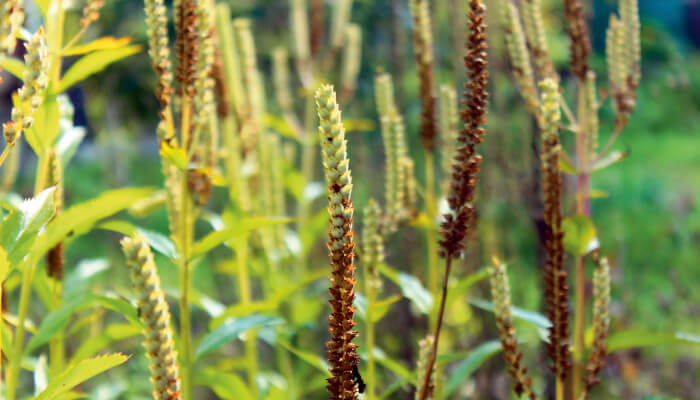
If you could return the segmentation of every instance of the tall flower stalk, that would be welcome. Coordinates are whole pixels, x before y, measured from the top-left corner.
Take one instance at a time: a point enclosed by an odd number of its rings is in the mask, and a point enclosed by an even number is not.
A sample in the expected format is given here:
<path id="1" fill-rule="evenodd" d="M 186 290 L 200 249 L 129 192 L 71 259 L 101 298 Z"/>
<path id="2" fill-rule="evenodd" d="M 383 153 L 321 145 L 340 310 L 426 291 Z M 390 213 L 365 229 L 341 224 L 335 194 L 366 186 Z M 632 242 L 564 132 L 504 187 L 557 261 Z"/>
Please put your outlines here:
<path id="1" fill-rule="evenodd" d="M 353 209 L 351 200 L 352 180 L 345 137 L 345 129 L 341 121 L 341 113 L 336 101 L 336 94 L 332 85 L 323 85 L 315 92 L 315 101 L 320 122 L 319 131 L 322 149 L 322 156 L 328 190 L 330 222 L 329 240 L 327 244 L 330 252 L 332 274 L 330 280 L 330 298 L 331 313 L 328 319 L 331 338 L 327 343 L 327 355 L 332 376 L 328 380 L 327 388 L 333 400 L 357 399 L 357 389 L 354 379 L 353 369 L 357 367 L 359 360 L 356 350 L 357 346 L 351 342 L 358 334 L 355 328 L 353 301 L 355 297 L 355 266 L 353 265 L 355 244 L 353 236 Z"/>
<path id="2" fill-rule="evenodd" d="M 125 237 L 121 242 L 122 248 L 127 260 L 128 267 L 131 271 L 131 279 L 138 298 L 137 304 L 140 318 L 144 327 L 144 346 L 150 362 L 151 378 L 154 388 L 153 397 L 157 400 L 180 400 L 180 381 L 177 360 L 170 321 L 170 314 L 161 285 L 152 253 L 144 237 L 138 234 L 133 237 Z"/>
<path id="3" fill-rule="evenodd" d="M 464 59 L 468 78 L 463 97 L 464 110 L 460 114 L 465 127 L 459 134 L 458 140 L 459 144 L 452 167 L 452 178 L 448 202 L 451 212 L 445 215 L 441 227 L 440 255 L 446 260 L 442 289 L 442 295 L 437 318 L 432 351 L 430 355 L 420 388 L 419 400 L 426 400 L 428 393 L 434 365 L 436 359 L 447 294 L 447 287 L 452 261 L 461 255 L 464 245 L 464 239 L 475 230 L 474 205 L 477 179 L 482 159 L 476 152 L 476 146 L 482 142 L 486 130 L 482 127 L 485 122 L 489 95 L 486 90 L 489 75 L 488 70 L 485 13 L 486 8 L 481 0 L 469 0 L 467 54 Z"/>

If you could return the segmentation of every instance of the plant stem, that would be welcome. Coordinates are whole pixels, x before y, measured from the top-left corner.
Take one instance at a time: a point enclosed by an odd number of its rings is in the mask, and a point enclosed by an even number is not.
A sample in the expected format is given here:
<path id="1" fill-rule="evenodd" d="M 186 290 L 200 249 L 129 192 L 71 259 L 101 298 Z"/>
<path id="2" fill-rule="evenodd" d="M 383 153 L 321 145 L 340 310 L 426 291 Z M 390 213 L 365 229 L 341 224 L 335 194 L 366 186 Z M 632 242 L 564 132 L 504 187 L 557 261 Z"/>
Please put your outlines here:
<path id="1" fill-rule="evenodd" d="M 376 298 L 376 292 L 369 274 L 365 273 L 364 280 L 364 289 L 367 297 L 366 318 L 366 341 L 365 343 L 368 356 L 367 359 L 367 381 L 366 398 L 369 400 L 375 400 L 376 375 L 375 360 L 373 352 L 375 339 L 373 315 L 372 311 Z"/>
<path id="2" fill-rule="evenodd" d="M 248 238 L 246 235 L 234 245 L 236 254 L 240 296 L 240 304 L 245 305 L 250 304 L 251 300 L 250 280 L 247 261 L 248 251 Z M 248 381 L 249 386 L 254 398 L 257 398 L 257 384 L 256 379 L 258 368 L 258 359 L 256 339 L 254 335 L 248 334 L 245 340 L 245 353 Z"/>
<path id="3" fill-rule="evenodd" d="M 434 336 L 433 347 L 428 362 L 419 395 L 418 400 L 427 400 L 428 388 L 437 356 L 439 337 L 442 325 L 448 288 L 448 280 L 451 269 L 452 259 L 452 254 L 448 253 L 446 257 L 445 266 L 445 273 L 442 288 L 442 293 L 441 298 Z"/>
<path id="4" fill-rule="evenodd" d="M 425 160 L 426 164 L 425 211 L 429 222 L 426 236 L 428 251 L 428 285 L 433 298 L 437 298 L 439 289 L 439 278 L 438 255 L 437 243 L 438 245 L 437 231 L 433 224 L 435 223 L 437 212 L 437 208 L 435 196 L 435 172 L 434 157 L 432 152 L 425 152 L 426 156 Z M 435 330 L 436 326 L 431 317 L 430 330 Z"/>
<path id="5" fill-rule="evenodd" d="M 63 371 L 65 360 L 64 335 L 63 330 L 60 330 L 50 342 L 50 377 L 54 378 L 61 374 Z M 62 293 L 62 282 L 58 279 L 54 279 L 54 283 L 52 293 L 52 311 L 55 311 L 60 306 Z"/>
<path id="6" fill-rule="evenodd" d="M 564 387 L 563 382 L 560 378 L 556 378 L 556 400 L 564 400 Z"/>
<path id="7" fill-rule="evenodd" d="M 590 186 L 590 165 L 589 142 L 591 133 L 586 120 L 588 116 L 585 103 L 585 90 L 583 82 L 578 80 L 578 99 L 579 131 L 576 135 L 576 145 L 577 167 L 578 172 L 577 181 L 576 210 L 578 215 L 590 216 L 590 202 L 589 198 Z M 576 284 L 575 295 L 574 338 L 572 386 L 574 399 L 580 395 L 583 376 L 582 370 L 583 366 L 585 325 L 585 256 L 576 257 L 575 264 Z"/>

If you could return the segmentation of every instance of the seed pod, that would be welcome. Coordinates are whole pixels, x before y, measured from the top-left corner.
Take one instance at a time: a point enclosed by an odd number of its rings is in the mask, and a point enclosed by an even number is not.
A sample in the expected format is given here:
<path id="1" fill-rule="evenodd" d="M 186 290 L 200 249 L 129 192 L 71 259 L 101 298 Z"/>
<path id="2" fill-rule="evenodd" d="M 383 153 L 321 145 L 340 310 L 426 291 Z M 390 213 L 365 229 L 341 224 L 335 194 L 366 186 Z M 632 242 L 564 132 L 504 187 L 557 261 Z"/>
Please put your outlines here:
<path id="1" fill-rule="evenodd" d="M 438 134 L 436 117 L 437 105 L 434 72 L 434 63 L 433 40 L 430 13 L 427 0 L 410 0 L 409 5 L 414 24 L 413 29 L 414 48 L 420 85 L 420 95 L 422 106 L 421 122 L 420 131 L 421 142 L 424 148 L 428 151 L 433 151 Z"/>
<path id="2" fill-rule="evenodd" d="M 364 217 L 364 223 L 361 258 L 365 271 L 364 279 L 366 279 L 370 287 L 374 290 L 378 290 L 381 286 L 381 280 L 377 269 L 377 265 L 383 262 L 385 257 L 384 240 L 380 227 L 381 209 L 374 199 L 370 199 L 367 206 Z"/>
<path id="3" fill-rule="evenodd" d="M 524 393 L 530 400 L 535 399 L 535 395 L 532 390 L 531 379 L 527 373 L 527 368 L 522 365 L 522 352 L 518 352 L 517 345 L 516 331 L 513 322 L 511 298 L 506 266 L 495 258 L 492 267 L 489 268 L 489 276 L 491 292 L 499 335 L 503 350 L 503 357 L 508 365 L 508 371 L 514 381 L 514 391 L 521 397 Z"/>
<path id="4" fill-rule="evenodd" d="M 541 109 L 542 121 L 541 127 L 542 147 L 541 161 L 543 187 L 544 219 L 546 227 L 546 243 L 545 247 L 546 259 L 544 270 L 545 298 L 547 315 L 552 324 L 550 328 L 549 341 L 547 345 L 547 351 L 552 362 L 551 369 L 559 379 L 564 380 L 571 366 L 571 356 L 569 348 L 569 336 L 568 317 L 569 313 L 568 296 L 568 275 L 564 268 L 564 250 L 563 243 L 561 193 L 562 189 L 562 178 L 559 166 L 559 159 L 561 148 L 559 140 L 560 108 L 559 87 L 553 79 L 549 78 L 542 81 L 540 85 L 542 89 Z"/>
<path id="5" fill-rule="evenodd" d="M 86 5 L 83 10 L 83 15 L 80 21 L 80 26 L 83 28 L 87 28 L 91 24 L 99 19 L 100 15 L 100 11 L 104 4 L 104 0 L 88 0 Z"/>
<path id="6" fill-rule="evenodd" d="M 537 96 L 534 73 L 532 69 L 530 57 L 527 48 L 527 42 L 520 19 L 517 7 L 513 4 L 511 0 L 503 0 L 501 3 L 501 13 L 506 36 L 506 44 L 514 74 L 516 82 L 530 112 L 537 115 L 539 108 L 539 102 Z"/>
<path id="7" fill-rule="evenodd" d="M 18 102 L 11 112 L 11 120 L 7 122 L 3 125 L 3 132 L 8 146 L 14 146 L 24 130 L 29 129 L 33 123 L 33 114 L 40 107 L 43 100 L 43 94 L 48 85 L 48 77 L 49 61 L 48 48 L 46 44 L 44 31 L 42 27 L 33 35 L 25 45 L 27 51 L 25 55 L 25 62 L 26 70 L 23 75 L 23 86 L 18 91 Z"/>
<path id="8" fill-rule="evenodd" d="M 54 195 L 55 213 L 53 218 L 61 212 L 63 208 L 63 169 L 60 161 L 54 149 L 49 152 L 49 167 L 47 185 L 55 187 Z M 63 243 L 61 241 L 49 250 L 47 257 L 47 275 L 59 281 L 63 279 L 64 256 L 63 255 Z"/>
<path id="9" fill-rule="evenodd" d="M 530 51 L 537 70 L 537 74 L 540 78 L 549 77 L 556 79 L 553 65 L 550 60 L 547 42 L 544 28 L 545 26 L 542 14 L 542 4 L 541 0 L 523 0 L 522 5 L 523 24 L 529 45 Z"/>
<path id="10" fill-rule="evenodd" d="M 274 85 L 276 98 L 279 105 L 283 112 L 287 113 L 292 112 L 292 96 L 290 92 L 290 85 L 289 74 L 288 57 L 286 49 L 282 47 L 277 47 L 272 52 Z"/>
<path id="11" fill-rule="evenodd" d="M 358 76 L 361 64 L 362 50 L 362 32 L 360 27 L 355 24 L 348 24 L 346 30 L 346 39 L 344 48 L 343 61 L 341 75 L 341 79 L 344 97 L 346 99 L 352 98 L 355 92 L 357 83 Z"/>
<path id="12" fill-rule="evenodd" d="M 323 162 L 329 193 L 330 228 L 328 246 L 330 253 L 332 273 L 330 281 L 331 311 L 329 318 L 329 331 L 332 339 L 327 342 L 327 354 L 332 376 L 328 380 L 327 388 L 333 400 L 348 400 L 357 398 L 357 390 L 353 371 L 359 361 L 355 345 L 351 342 L 359 333 L 355 331 L 354 310 L 353 303 L 355 295 L 355 268 L 353 264 L 355 243 L 353 237 L 353 209 L 351 200 L 352 180 L 347 154 L 347 144 L 345 138 L 345 129 L 341 121 L 341 113 L 336 101 L 336 95 L 331 85 L 323 85 L 316 91 L 315 98 L 320 123 L 319 132 L 321 139 Z"/>
<path id="13" fill-rule="evenodd" d="M 567 23 L 567 30 L 570 41 L 570 55 L 571 71 L 580 81 L 584 80 L 589 69 L 588 62 L 588 58 L 591 52 L 591 45 L 586 22 L 584 18 L 582 5 L 580 0 L 564 0 L 564 6 Z"/>
<path id="14" fill-rule="evenodd" d="M 180 400 L 180 381 L 177 360 L 170 321 L 170 314 L 161 285 L 152 253 L 144 237 L 138 234 L 132 237 L 125 237 L 121 242 L 122 248 L 127 260 L 127 264 L 131 272 L 131 277 L 137 297 L 137 304 L 139 315 L 144 327 L 144 346 L 150 362 L 151 378 L 154 388 L 153 396 L 157 400 Z"/>
<path id="15" fill-rule="evenodd" d="M 606 345 L 606 341 L 609 331 L 610 320 L 609 316 L 610 302 L 610 272 L 607 257 L 600 258 L 598 252 L 593 252 L 593 259 L 596 264 L 593 281 L 593 297 L 594 301 L 593 320 L 593 325 L 594 335 L 593 343 L 586 367 L 588 374 L 585 381 L 586 388 L 583 397 L 584 400 L 590 391 L 590 389 L 600 382 L 599 373 L 605 365 L 605 359 L 607 351 Z"/>
<path id="16" fill-rule="evenodd" d="M 420 400 L 420 395 L 423 391 L 422 387 L 424 383 L 423 374 L 424 374 L 430 359 L 434 342 L 434 336 L 429 335 L 419 341 L 419 357 L 416 366 L 418 387 L 417 388 L 414 396 L 415 400 Z M 431 400 L 434 398 L 435 380 L 435 373 L 432 371 L 429 381 L 429 386 L 425 392 L 425 400 Z"/>
<path id="17" fill-rule="evenodd" d="M 309 64 L 310 58 L 310 54 L 309 24 L 307 10 L 307 0 L 290 0 L 290 5 L 291 9 L 290 14 L 290 22 L 292 34 L 292 45 L 294 49 L 294 53 L 299 69 L 303 69 Z"/>
<path id="18" fill-rule="evenodd" d="M 457 140 L 459 132 L 459 115 L 457 105 L 457 96 L 456 91 L 451 85 L 442 85 L 440 92 L 440 130 L 442 134 L 441 141 L 441 154 L 443 174 L 442 193 L 446 196 L 449 194 L 451 171 L 456 149 L 458 144 Z"/>
<path id="19" fill-rule="evenodd" d="M 5 53 L 9 54 L 14 53 L 16 42 L 16 36 L 24 21 L 25 15 L 24 11 L 21 6 L 20 1 L 16 0 L 5 0 L 1 6 L 0 4 L 0 53 Z"/>
<path id="20" fill-rule="evenodd" d="M 350 20 L 352 4 L 352 0 L 336 0 L 334 3 L 331 25 L 330 40 L 331 49 L 335 52 L 342 48 L 346 37 L 346 27 Z"/>

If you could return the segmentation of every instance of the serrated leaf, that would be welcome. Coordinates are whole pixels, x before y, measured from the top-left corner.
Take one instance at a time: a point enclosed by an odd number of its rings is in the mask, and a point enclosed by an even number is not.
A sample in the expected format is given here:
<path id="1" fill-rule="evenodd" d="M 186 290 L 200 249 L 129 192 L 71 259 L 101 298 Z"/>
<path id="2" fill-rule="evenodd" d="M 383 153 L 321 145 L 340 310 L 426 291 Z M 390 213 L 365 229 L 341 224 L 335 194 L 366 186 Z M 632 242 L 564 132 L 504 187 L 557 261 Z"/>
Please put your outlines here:
<path id="1" fill-rule="evenodd" d="M 56 334 L 64 329 L 73 314 L 85 309 L 97 306 L 101 306 L 117 312 L 122 315 L 135 326 L 140 326 L 137 314 L 136 309 L 133 305 L 124 299 L 89 293 L 63 301 L 60 307 L 48 314 L 43 320 L 38 330 L 31 338 L 25 347 L 24 354 L 27 355 L 53 338 Z"/>
<path id="2" fill-rule="evenodd" d="M 454 391 L 474 373 L 480 366 L 494 355 L 501 351 L 502 347 L 500 341 L 494 340 L 482 344 L 470 351 L 468 353 L 464 359 L 458 364 L 449 378 L 444 391 L 445 398 L 449 398 Z M 441 362 L 439 358 L 437 362 Z"/>
<path id="3" fill-rule="evenodd" d="M 0 57 L 0 66 L 4 70 L 8 72 L 17 78 L 21 80 L 23 79 L 23 75 L 26 70 L 26 66 L 23 62 L 18 59 L 10 57 Z"/>
<path id="4" fill-rule="evenodd" d="M 532 311 L 522 309 L 517 307 L 512 307 L 512 313 L 513 317 L 531 323 L 537 327 L 546 329 L 551 327 L 551 322 L 542 314 Z M 491 302 L 480 299 L 468 299 L 469 303 L 474 306 L 481 309 L 492 312 L 494 311 L 494 306 Z"/>
<path id="5" fill-rule="evenodd" d="M 129 358 L 122 354 L 112 354 L 110 355 L 102 356 L 83 360 L 77 364 L 70 367 L 62 374 L 51 381 L 50 385 L 34 400 L 50 400 L 54 399 L 70 390 L 74 387 L 99 374 L 123 363 Z"/>
<path id="6" fill-rule="evenodd" d="M 111 64 L 125 58 L 135 54 L 141 51 L 141 46 L 137 45 L 134 45 L 125 47 L 114 49 L 96 51 L 84 56 L 77 61 L 66 71 L 56 89 L 55 94 L 62 92 L 79 82 L 96 73 L 101 71 Z"/>
<path id="7" fill-rule="evenodd" d="M 661 346 L 676 344 L 691 344 L 700 345 L 700 335 L 683 332 L 652 332 L 644 330 L 629 330 L 614 333 L 609 336 L 606 342 L 608 352 L 612 352 L 626 349 L 642 347 Z"/>
<path id="8" fill-rule="evenodd" d="M 195 258 L 206 253 L 212 249 L 225 242 L 241 236 L 259 228 L 288 223 L 295 220 L 291 218 L 279 217 L 255 217 L 253 218 L 246 218 L 236 222 L 234 227 L 224 229 L 219 231 L 215 231 L 207 235 L 199 241 L 193 245 L 191 258 Z"/>
<path id="9" fill-rule="evenodd" d="M 11 264 L 17 263 L 25 257 L 34 243 L 40 230 L 44 227 L 53 216 L 55 212 L 54 197 L 55 188 L 52 187 L 41 192 L 35 197 L 24 201 L 20 206 L 10 212 L 0 224 L 0 246 L 5 250 L 7 261 Z"/>
<path id="10" fill-rule="evenodd" d="M 219 327 L 205 336 L 199 344 L 194 357 L 199 358 L 213 351 L 224 344 L 238 338 L 241 334 L 251 330 L 282 323 L 284 321 L 280 318 L 262 315 L 251 315 L 249 316 L 225 322 Z"/>
<path id="11" fill-rule="evenodd" d="M 613 151 L 603 158 L 598 160 L 593 164 L 592 168 L 592 172 L 598 171 L 618 162 L 622 161 L 629 156 L 629 151 L 621 152 L 623 151 Z"/>
<path id="12" fill-rule="evenodd" d="M 221 371 L 214 368 L 205 368 L 201 370 L 198 370 L 195 376 L 195 381 L 198 385 L 207 386 L 216 394 L 218 398 L 229 400 L 251 400 L 254 398 L 243 379 L 235 374 Z"/>
<path id="13" fill-rule="evenodd" d="M 403 296 L 411 301 L 421 313 L 426 314 L 431 310 L 433 303 L 433 299 L 430 293 L 421 283 L 418 279 L 413 276 L 406 273 L 397 271 L 385 264 L 378 264 L 377 269 L 399 287 Z"/>
<path id="14" fill-rule="evenodd" d="M 72 46 L 69 48 L 62 51 L 62 56 L 68 56 L 81 55 L 95 51 L 108 50 L 112 50 L 122 48 L 130 44 L 132 40 L 132 37 L 117 38 L 109 36 L 99 38 L 91 42 L 85 44 Z"/>
<path id="15" fill-rule="evenodd" d="M 566 251 L 575 256 L 582 256 L 588 253 L 598 247 L 598 241 L 596 235 L 596 229 L 591 219 L 582 215 L 575 215 L 577 216 L 567 217 L 562 222 L 562 229 L 564 233 L 563 242 Z"/>
<path id="16" fill-rule="evenodd" d="M 64 240 L 69 234 L 78 235 L 90 230 L 97 221 L 117 213 L 122 210 L 127 208 L 137 201 L 149 196 L 154 192 L 154 188 L 124 188 L 106 191 L 95 198 L 73 206 L 56 216 L 48 226 L 45 234 L 38 238 L 37 246 L 31 254 L 37 260 L 58 243 Z"/>

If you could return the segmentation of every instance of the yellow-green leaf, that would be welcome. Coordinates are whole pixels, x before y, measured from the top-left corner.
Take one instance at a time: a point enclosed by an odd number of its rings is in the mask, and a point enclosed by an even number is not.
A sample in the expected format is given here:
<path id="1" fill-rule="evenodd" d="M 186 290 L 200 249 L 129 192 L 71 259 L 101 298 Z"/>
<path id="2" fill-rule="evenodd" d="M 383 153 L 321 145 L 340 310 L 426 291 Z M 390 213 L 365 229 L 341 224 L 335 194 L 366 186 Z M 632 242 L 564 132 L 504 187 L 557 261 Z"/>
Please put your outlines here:
<path id="1" fill-rule="evenodd" d="M 594 189 L 592 189 L 589 195 L 590 198 L 606 198 L 610 195 L 608 193 L 602 190 Z"/>
<path id="2" fill-rule="evenodd" d="M 100 38 L 86 44 L 72 46 L 72 47 L 63 51 L 61 55 L 66 56 L 81 55 L 95 51 L 119 49 L 124 47 L 130 44 L 132 40 L 132 37 L 117 38 L 109 36 Z"/>
<path id="3" fill-rule="evenodd" d="M 559 167 L 562 172 L 573 175 L 578 175 L 578 172 L 575 166 L 572 164 L 566 159 L 562 157 L 562 158 L 559 159 Z"/>
<path id="4" fill-rule="evenodd" d="M 111 64 L 125 58 L 135 54 L 141 51 L 141 46 L 137 45 L 133 45 L 125 47 L 113 49 L 96 51 L 86 55 L 74 63 L 68 70 L 62 78 L 55 91 L 56 93 L 60 93 L 77 83 L 96 73 L 101 71 Z"/>
<path id="5" fill-rule="evenodd" d="M 571 254 L 575 256 L 582 256 L 598 247 L 598 241 L 596 235 L 596 229 L 591 219 L 582 215 L 573 216 L 565 218 L 562 222 L 562 229 L 564 233 L 563 242 L 565 249 Z"/>
<path id="6" fill-rule="evenodd" d="M 23 79 L 23 75 L 26 70 L 25 64 L 20 60 L 15 58 L 9 57 L 0 57 L 0 66 L 4 70 L 10 73 L 19 79 Z"/>
<path id="7" fill-rule="evenodd" d="M 295 220 L 291 218 L 279 217 L 258 217 L 254 218 L 248 218 L 238 221 L 234 227 L 212 232 L 203 238 L 193 246 L 192 253 L 192 258 L 195 258 L 205 253 L 219 245 L 227 241 L 235 238 L 257 229 L 264 227 L 288 223 Z"/>
<path id="8" fill-rule="evenodd" d="M 596 161 L 592 167 L 592 171 L 594 172 L 598 171 L 618 162 L 622 161 L 628 157 L 629 153 L 628 151 L 623 152 L 621 151 L 613 151 L 606 156 Z"/>
<path id="9" fill-rule="evenodd" d="M 160 148 L 160 154 L 163 159 L 167 162 L 177 167 L 181 171 L 185 171 L 187 168 L 187 156 L 185 150 L 179 147 L 173 147 L 168 143 L 166 141 L 162 141 Z"/>
<path id="10" fill-rule="evenodd" d="M 124 363 L 129 358 L 122 354 L 111 354 L 109 355 L 86 359 L 77 364 L 70 367 L 61 375 L 51 381 L 50 385 L 34 400 L 50 400 L 54 399 L 70 390 L 74 387 L 103 372 Z"/>

